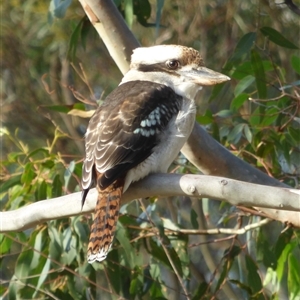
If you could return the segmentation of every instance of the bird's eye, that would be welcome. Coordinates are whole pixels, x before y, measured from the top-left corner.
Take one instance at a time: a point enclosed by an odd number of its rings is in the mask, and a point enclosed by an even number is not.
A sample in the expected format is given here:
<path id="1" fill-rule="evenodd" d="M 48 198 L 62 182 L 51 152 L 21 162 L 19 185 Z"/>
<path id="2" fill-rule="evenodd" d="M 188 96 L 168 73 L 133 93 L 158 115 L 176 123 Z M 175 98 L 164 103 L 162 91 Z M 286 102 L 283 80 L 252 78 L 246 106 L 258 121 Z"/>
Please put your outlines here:
<path id="1" fill-rule="evenodd" d="M 178 68 L 179 68 L 180 64 L 178 60 L 168 60 L 166 63 L 167 67 L 170 69 L 174 70 Z"/>

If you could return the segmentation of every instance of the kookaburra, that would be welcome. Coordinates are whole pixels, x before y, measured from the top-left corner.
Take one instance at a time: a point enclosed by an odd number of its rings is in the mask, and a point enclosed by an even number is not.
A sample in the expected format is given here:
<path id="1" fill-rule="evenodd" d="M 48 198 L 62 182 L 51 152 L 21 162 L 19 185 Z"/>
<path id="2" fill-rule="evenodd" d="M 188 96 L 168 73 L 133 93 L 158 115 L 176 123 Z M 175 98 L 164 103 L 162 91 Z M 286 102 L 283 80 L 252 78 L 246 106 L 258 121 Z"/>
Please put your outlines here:
<path id="1" fill-rule="evenodd" d="M 96 111 L 90 120 L 85 138 L 85 144 L 86 156 L 83 164 L 82 183 L 83 192 L 82 205 L 90 188 L 95 183 L 98 191 L 98 198 L 88 246 L 88 262 L 101 261 L 105 259 L 112 244 L 117 223 L 122 194 L 127 190 L 131 183 L 139 180 L 151 173 L 165 173 L 188 138 L 194 125 L 196 110 L 194 99 L 198 91 L 204 86 L 213 85 L 227 81 L 229 77 L 206 68 L 198 51 L 183 46 L 173 45 L 162 45 L 135 49 L 131 58 L 130 70 L 126 73 L 118 87 L 108 95 L 104 102 Z"/>

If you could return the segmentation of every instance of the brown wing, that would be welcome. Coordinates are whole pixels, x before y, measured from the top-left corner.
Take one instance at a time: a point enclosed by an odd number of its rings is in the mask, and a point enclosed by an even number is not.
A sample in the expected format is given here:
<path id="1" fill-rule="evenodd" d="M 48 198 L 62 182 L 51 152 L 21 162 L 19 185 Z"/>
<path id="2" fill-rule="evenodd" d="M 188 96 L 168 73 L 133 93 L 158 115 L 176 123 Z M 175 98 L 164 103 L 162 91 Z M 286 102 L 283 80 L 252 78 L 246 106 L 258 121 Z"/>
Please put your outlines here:
<path id="1" fill-rule="evenodd" d="M 167 126 L 169 122 L 178 112 L 182 101 L 182 97 L 177 95 L 172 89 L 166 86 L 145 81 L 135 81 L 122 84 L 107 97 L 104 104 L 98 108 L 90 121 L 86 135 L 86 157 L 83 165 L 82 186 L 84 191 L 83 198 L 83 202 L 88 191 L 95 179 L 95 172 L 94 168 L 103 175 L 97 181 L 101 189 L 105 189 L 117 179 L 123 176 L 127 171 L 136 166 L 150 156 L 154 148 L 160 141 L 161 133 Z"/>

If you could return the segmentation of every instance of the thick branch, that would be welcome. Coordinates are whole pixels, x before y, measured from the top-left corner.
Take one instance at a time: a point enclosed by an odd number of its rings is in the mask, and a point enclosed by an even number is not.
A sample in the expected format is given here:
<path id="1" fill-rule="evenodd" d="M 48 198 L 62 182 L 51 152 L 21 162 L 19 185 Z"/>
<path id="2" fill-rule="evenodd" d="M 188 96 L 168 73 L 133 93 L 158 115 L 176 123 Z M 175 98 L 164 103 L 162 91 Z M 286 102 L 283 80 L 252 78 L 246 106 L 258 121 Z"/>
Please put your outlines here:
<path id="1" fill-rule="evenodd" d="M 102 0 L 94 1 L 96 0 L 79 0 L 85 12 L 101 38 L 105 44 L 110 54 L 122 73 L 124 74 L 128 71 L 132 50 L 140 46 L 140 45 L 131 32 L 120 13 L 112 1 Z"/>
<path id="2" fill-rule="evenodd" d="M 166 197 L 171 196 L 186 196 L 202 198 L 205 197 L 226 201 L 236 206 L 258 206 L 266 208 L 271 208 L 277 212 L 271 218 L 300 227 L 300 191 L 252 184 L 225 178 L 200 175 L 157 174 L 156 174 L 147 177 L 143 180 L 132 185 L 127 192 L 123 195 L 122 204 L 125 204 L 134 199 L 147 197 L 158 195 Z M 81 212 L 81 193 L 76 193 L 52 199 L 37 202 L 13 211 L 4 212 L 0 213 L 1 226 L 0 232 L 19 231 L 27 229 L 46 221 L 88 213 L 93 211 L 96 204 L 97 194 L 96 190 L 92 189 L 88 195 L 86 203 Z"/>

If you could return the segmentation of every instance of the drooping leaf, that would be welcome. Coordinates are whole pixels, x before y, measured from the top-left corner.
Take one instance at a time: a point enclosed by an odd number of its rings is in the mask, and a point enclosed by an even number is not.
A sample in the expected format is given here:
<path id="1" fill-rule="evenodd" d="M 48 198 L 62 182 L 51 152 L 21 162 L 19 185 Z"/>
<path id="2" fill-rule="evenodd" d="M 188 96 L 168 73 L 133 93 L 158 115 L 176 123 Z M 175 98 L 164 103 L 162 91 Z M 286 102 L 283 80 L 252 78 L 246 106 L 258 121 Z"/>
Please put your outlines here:
<path id="1" fill-rule="evenodd" d="M 246 138 L 249 143 L 253 142 L 252 141 L 253 136 L 248 124 L 245 124 L 244 127 L 244 133 Z"/>
<path id="2" fill-rule="evenodd" d="M 266 81 L 265 72 L 261 58 L 259 54 L 256 50 L 252 49 L 251 52 L 251 64 L 254 71 L 256 84 L 258 92 L 259 98 L 261 99 L 265 99 L 267 96 L 267 90 Z"/>
<path id="3" fill-rule="evenodd" d="M 26 185 L 31 185 L 31 184 L 33 180 L 36 176 L 36 174 L 32 163 L 27 163 L 25 166 L 24 171 L 21 178 L 21 182 Z"/>
<path id="4" fill-rule="evenodd" d="M 291 300 L 295 300 L 299 299 L 300 295 L 300 271 L 299 273 L 300 268 L 300 264 L 298 259 L 292 254 L 290 254 L 288 258 L 288 287 L 289 299 Z"/>
<path id="5" fill-rule="evenodd" d="M 44 265 L 42 269 L 39 277 L 38 278 L 38 282 L 37 282 L 35 294 L 34 293 L 33 298 L 37 296 L 36 295 L 38 291 L 43 284 L 46 280 L 48 277 L 48 273 L 50 269 L 51 263 L 51 259 L 49 258 L 47 258 Z"/>
<path id="6" fill-rule="evenodd" d="M 12 176 L 7 180 L 2 183 L 1 183 L 0 187 L 0 191 L 3 192 L 8 190 L 8 189 L 21 183 L 21 181 L 22 175 L 20 174 L 21 175 Z"/>
<path id="7" fill-rule="evenodd" d="M 162 263 L 168 267 L 172 270 L 173 269 L 171 264 L 163 248 L 160 243 L 161 242 L 155 241 L 151 238 L 149 240 L 150 248 L 147 249 L 151 255 L 157 259 L 160 263 Z M 184 275 L 183 274 L 181 263 L 178 256 L 173 247 L 167 247 L 167 249 L 168 253 L 174 264 L 180 276 Z"/>
<path id="8" fill-rule="evenodd" d="M 134 256 L 135 250 L 134 250 L 132 245 L 130 242 L 126 228 L 119 222 L 117 223 L 116 238 L 122 246 L 121 251 L 120 249 L 121 252 L 124 256 L 127 262 L 131 267 L 132 268 L 134 268 Z"/>
<path id="9" fill-rule="evenodd" d="M 299 74 L 300 74 L 300 57 L 298 56 L 293 55 L 291 58 L 291 64 L 294 70 Z"/>
<path id="10" fill-rule="evenodd" d="M 277 107 L 271 107 L 271 108 L 266 110 L 265 115 L 264 115 L 260 125 L 263 126 L 267 126 L 271 125 L 275 122 L 279 115 L 279 112 Z"/>
<path id="11" fill-rule="evenodd" d="M 199 225 L 197 219 L 198 218 L 197 214 L 194 209 L 191 209 L 191 213 L 190 217 L 192 226 L 194 229 L 198 229 L 199 227 Z"/>
<path id="12" fill-rule="evenodd" d="M 243 132 L 244 126 L 246 124 L 240 123 L 236 125 L 235 125 L 228 135 L 227 138 L 228 142 L 234 143 L 234 144 L 238 143 L 242 135 L 242 130 Z"/>
<path id="13" fill-rule="evenodd" d="M 254 81 L 255 79 L 255 77 L 251 75 L 249 75 L 240 80 L 239 82 L 236 86 L 234 90 L 234 93 L 235 97 L 236 97 L 246 90 Z"/>
<path id="14" fill-rule="evenodd" d="M 153 27 L 156 25 L 148 23 L 148 19 L 150 18 L 151 14 L 151 6 L 148 0 L 137 0 L 135 1 L 134 2 L 134 14 L 136 15 L 137 19 L 137 20 L 142 26 L 149 27 Z M 159 6 L 159 3 L 156 4 Z"/>
<path id="15" fill-rule="evenodd" d="M 288 228 L 288 229 L 283 231 L 279 236 L 274 248 L 274 250 L 276 258 L 277 259 L 280 257 L 285 247 L 289 242 L 290 244 L 291 239 L 293 235 L 293 230 L 292 228 Z"/>
<path id="16" fill-rule="evenodd" d="M 269 40 L 278 45 L 289 49 L 298 49 L 298 47 L 294 44 L 288 40 L 280 33 L 276 30 L 270 27 L 262 27 L 260 30 L 263 34 L 269 38 Z"/>
<path id="17" fill-rule="evenodd" d="M 247 101 L 249 97 L 248 94 L 242 93 L 240 94 L 232 100 L 230 107 L 233 110 L 237 110 Z"/>
<path id="18" fill-rule="evenodd" d="M 205 295 L 207 295 L 207 290 L 209 287 L 207 283 L 206 282 L 202 282 L 197 288 L 194 292 L 192 298 L 192 300 L 196 300 L 203 299 L 201 298 Z"/>
<path id="19" fill-rule="evenodd" d="M 75 168 L 75 164 L 76 165 L 74 160 L 72 160 L 69 164 L 69 165 L 66 169 L 64 175 L 65 189 L 67 189 L 69 182 L 71 178 L 73 172 Z"/>
<path id="20" fill-rule="evenodd" d="M 231 58 L 230 59 L 231 61 L 235 61 L 239 59 L 245 54 L 249 53 L 253 46 L 256 39 L 256 33 L 254 32 L 250 32 L 246 34 L 239 40 L 239 41 Z"/>
<path id="21" fill-rule="evenodd" d="M 37 191 L 36 200 L 43 200 L 47 199 L 47 184 L 44 179 L 39 185 Z"/>
<path id="22" fill-rule="evenodd" d="M 232 111 L 228 109 L 223 109 L 225 110 L 222 110 L 216 113 L 215 116 L 221 117 L 223 118 L 227 118 L 232 116 L 233 114 L 233 112 Z"/>
<path id="23" fill-rule="evenodd" d="M 70 37 L 69 42 L 67 53 L 67 57 L 69 61 L 73 62 L 75 60 L 77 47 L 79 42 L 79 38 L 80 38 L 83 25 L 87 18 L 87 16 L 84 16 L 79 22 L 73 31 Z"/>
<path id="24" fill-rule="evenodd" d="M 30 271 L 30 267 L 32 258 L 33 257 L 33 253 L 32 249 L 26 248 L 24 248 L 22 252 L 19 256 L 16 262 L 15 270 L 15 274 L 18 279 L 26 281 L 26 279 Z"/>
<path id="25" fill-rule="evenodd" d="M 0 234 L 0 255 L 2 256 L 7 252 L 8 252 L 11 246 L 12 242 L 12 240 L 8 237 L 2 234 Z"/>
<path id="26" fill-rule="evenodd" d="M 52 185 L 52 196 L 53 198 L 58 197 L 62 195 L 62 183 L 60 179 L 60 175 L 58 174 L 57 174 L 54 179 Z"/>
<path id="27" fill-rule="evenodd" d="M 253 293 L 256 293 L 262 290 L 262 284 L 261 279 L 257 271 L 258 271 L 258 268 L 253 259 L 248 255 L 245 256 L 246 265 L 248 276 L 248 284 L 251 288 Z"/>

